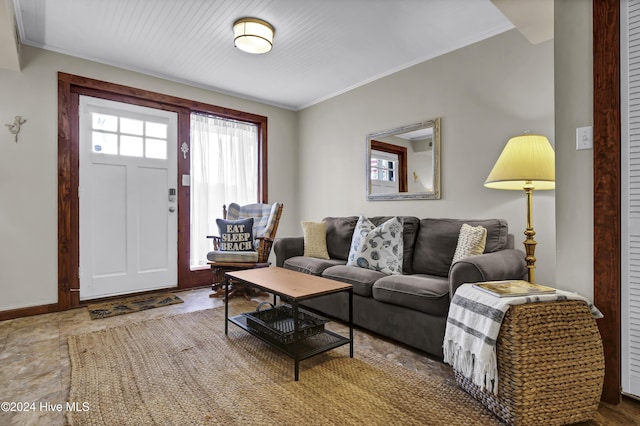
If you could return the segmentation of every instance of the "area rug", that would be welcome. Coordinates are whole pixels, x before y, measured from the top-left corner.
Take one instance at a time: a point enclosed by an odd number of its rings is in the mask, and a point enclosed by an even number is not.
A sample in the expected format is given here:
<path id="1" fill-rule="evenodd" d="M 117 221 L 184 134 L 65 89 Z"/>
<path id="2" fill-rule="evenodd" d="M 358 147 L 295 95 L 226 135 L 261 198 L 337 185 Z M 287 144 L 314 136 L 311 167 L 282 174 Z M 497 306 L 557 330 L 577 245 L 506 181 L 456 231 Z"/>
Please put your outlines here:
<path id="1" fill-rule="evenodd" d="M 229 336 L 224 335 L 224 308 L 217 308 L 126 325 L 88 334 L 69 336 L 68 342 L 71 365 L 71 381 L 69 401 L 86 410 L 67 411 L 68 424 L 75 425 L 315 425 L 496 425 L 501 423 L 468 394 L 440 377 L 429 375 L 429 371 L 415 372 L 402 367 L 374 352 L 355 349 L 355 358 L 349 358 L 348 345 L 300 362 L 300 381 L 294 381 L 294 361 L 230 323 Z"/>
<path id="2" fill-rule="evenodd" d="M 131 297 L 126 299 L 117 301 L 93 304 L 86 306 L 92 319 L 97 319 L 115 316 L 174 304 L 183 303 L 183 300 L 171 293 L 166 293 L 162 294 L 151 294 Z"/>

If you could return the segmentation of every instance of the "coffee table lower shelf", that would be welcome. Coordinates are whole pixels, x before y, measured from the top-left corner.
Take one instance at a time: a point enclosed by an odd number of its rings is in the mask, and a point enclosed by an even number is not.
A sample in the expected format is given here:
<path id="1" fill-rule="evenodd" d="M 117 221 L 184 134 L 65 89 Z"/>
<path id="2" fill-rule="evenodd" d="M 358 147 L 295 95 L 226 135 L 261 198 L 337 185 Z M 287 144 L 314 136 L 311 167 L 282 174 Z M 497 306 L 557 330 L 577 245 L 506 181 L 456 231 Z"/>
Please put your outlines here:
<path id="1" fill-rule="evenodd" d="M 294 377 L 297 382 L 299 378 L 299 362 L 314 356 L 347 344 L 352 344 L 352 340 L 341 335 L 326 329 L 321 333 L 300 340 L 289 344 L 285 344 L 258 331 L 247 325 L 247 318 L 245 313 L 228 318 L 228 321 L 243 329 L 252 335 L 260 339 L 288 356 L 294 360 Z M 353 357 L 353 346 L 351 346 L 351 357 Z"/>

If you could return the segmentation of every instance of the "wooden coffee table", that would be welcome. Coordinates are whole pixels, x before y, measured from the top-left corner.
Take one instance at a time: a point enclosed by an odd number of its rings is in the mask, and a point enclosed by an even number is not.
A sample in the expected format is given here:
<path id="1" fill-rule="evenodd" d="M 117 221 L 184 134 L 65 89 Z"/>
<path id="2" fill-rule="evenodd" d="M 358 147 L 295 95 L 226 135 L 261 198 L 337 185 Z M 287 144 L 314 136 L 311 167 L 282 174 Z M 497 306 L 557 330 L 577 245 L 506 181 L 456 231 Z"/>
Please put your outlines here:
<path id="1" fill-rule="evenodd" d="M 276 267 L 229 272 L 226 273 L 224 282 L 225 292 L 229 292 L 229 284 L 231 280 L 254 286 L 263 291 L 273 294 L 275 306 L 277 297 L 291 306 L 293 327 L 293 341 L 286 343 L 262 332 L 258 329 L 247 324 L 247 317 L 253 313 L 244 313 L 229 318 L 228 305 L 229 298 L 225 296 L 225 335 L 228 335 L 228 323 L 231 322 L 267 343 L 290 357 L 294 359 L 294 380 L 299 381 L 299 362 L 303 360 L 346 344 L 350 344 L 350 357 L 353 358 L 353 296 L 352 285 L 311 275 Z M 300 314 L 306 312 L 299 308 L 299 302 L 311 298 L 344 291 L 349 293 L 349 338 L 325 329 L 313 336 L 305 337 L 301 331 Z"/>

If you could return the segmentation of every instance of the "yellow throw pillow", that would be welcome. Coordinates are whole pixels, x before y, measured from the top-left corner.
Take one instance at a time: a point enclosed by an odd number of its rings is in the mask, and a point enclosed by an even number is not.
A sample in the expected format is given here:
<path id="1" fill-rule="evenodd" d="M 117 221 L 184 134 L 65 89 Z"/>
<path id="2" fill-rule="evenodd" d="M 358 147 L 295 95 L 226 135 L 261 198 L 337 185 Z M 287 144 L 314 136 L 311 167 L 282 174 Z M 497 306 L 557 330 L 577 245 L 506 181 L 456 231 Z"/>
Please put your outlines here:
<path id="1" fill-rule="evenodd" d="M 303 233 L 304 237 L 304 256 L 325 259 L 330 259 L 327 249 L 326 238 L 326 222 L 302 222 Z"/>
<path id="2" fill-rule="evenodd" d="M 481 226 L 474 227 L 464 223 L 461 228 L 454 256 L 452 262 L 453 263 L 465 257 L 483 254 L 485 248 L 487 232 L 487 229 Z"/>

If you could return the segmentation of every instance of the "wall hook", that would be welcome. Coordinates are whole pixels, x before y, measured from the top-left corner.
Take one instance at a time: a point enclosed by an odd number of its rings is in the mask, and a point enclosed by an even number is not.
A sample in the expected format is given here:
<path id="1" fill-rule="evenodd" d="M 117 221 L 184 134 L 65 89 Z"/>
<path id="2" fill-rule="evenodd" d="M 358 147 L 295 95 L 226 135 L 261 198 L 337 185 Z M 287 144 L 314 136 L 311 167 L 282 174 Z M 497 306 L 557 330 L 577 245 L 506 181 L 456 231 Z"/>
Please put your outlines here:
<path id="1" fill-rule="evenodd" d="M 15 116 L 13 124 L 5 124 L 11 134 L 15 135 L 15 143 L 19 142 L 18 141 L 18 135 L 21 129 L 21 125 L 25 123 L 26 123 L 27 120 L 22 118 L 21 116 Z"/>

